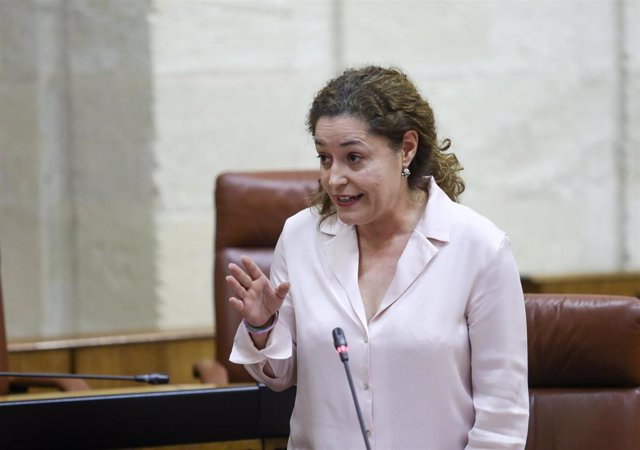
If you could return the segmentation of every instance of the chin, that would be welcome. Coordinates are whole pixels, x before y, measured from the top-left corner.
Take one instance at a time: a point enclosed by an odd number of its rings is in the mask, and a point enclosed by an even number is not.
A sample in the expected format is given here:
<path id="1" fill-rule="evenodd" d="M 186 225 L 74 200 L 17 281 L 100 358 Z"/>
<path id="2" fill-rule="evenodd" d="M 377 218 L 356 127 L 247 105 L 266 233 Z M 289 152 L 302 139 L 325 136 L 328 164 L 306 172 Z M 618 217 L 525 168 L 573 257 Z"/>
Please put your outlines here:
<path id="1" fill-rule="evenodd" d="M 343 223 L 349 225 L 354 225 L 353 221 L 349 214 L 342 214 L 338 212 L 337 214 L 337 218 Z"/>
<path id="2" fill-rule="evenodd" d="M 363 220 L 352 214 L 345 214 L 337 213 L 337 216 L 339 220 L 343 223 L 347 225 L 351 225 L 355 226 L 363 224 Z"/>

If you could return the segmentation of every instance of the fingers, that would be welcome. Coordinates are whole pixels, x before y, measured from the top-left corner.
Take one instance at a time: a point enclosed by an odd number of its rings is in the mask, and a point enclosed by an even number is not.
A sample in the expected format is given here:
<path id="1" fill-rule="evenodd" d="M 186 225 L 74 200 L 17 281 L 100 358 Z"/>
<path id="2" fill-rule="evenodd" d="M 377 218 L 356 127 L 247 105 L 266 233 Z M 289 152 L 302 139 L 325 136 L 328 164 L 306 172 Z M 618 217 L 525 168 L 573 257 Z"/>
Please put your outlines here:
<path id="1" fill-rule="evenodd" d="M 238 312 L 242 312 L 244 308 L 244 303 L 240 300 L 234 297 L 230 297 L 232 298 L 229 298 L 229 302 Z"/>
<path id="2" fill-rule="evenodd" d="M 229 263 L 228 267 L 232 277 L 236 279 L 240 285 L 246 289 L 250 288 L 253 280 L 250 275 L 245 272 L 241 267 L 233 263 Z"/>
<path id="3" fill-rule="evenodd" d="M 280 300 L 284 300 L 289 291 L 290 287 L 290 283 L 289 282 L 285 282 L 281 284 L 274 290 L 276 295 Z"/>
<path id="4" fill-rule="evenodd" d="M 258 265 L 253 260 L 246 256 L 242 255 L 240 259 L 243 267 L 241 267 L 234 263 L 230 263 L 228 267 L 232 276 L 246 289 L 250 289 L 252 282 L 259 279 L 264 276 L 264 274 Z"/>
<path id="5" fill-rule="evenodd" d="M 246 314 L 250 316 L 254 319 L 266 315 L 265 320 L 275 311 L 280 308 L 290 289 L 290 283 L 286 282 L 274 287 L 257 264 L 251 259 L 243 255 L 240 259 L 242 267 L 237 264 L 231 263 L 228 265 L 230 273 L 225 279 L 233 295 L 229 300 L 233 307 L 244 315 Z"/>
<path id="6" fill-rule="evenodd" d="M 252 259 L 248 257 L 243 255 L 240 259 L 248 275 L 250 276 L 251 280 L 256 280 L 263 276 L 264 274 L 260 268 Z"/>
<path id="7" fill-rule="evenodd" d="M 226 276 L 225 279 L 229 287 L 235 295 L 240 299 L 244 299 L 247 294 L 247 289 L 238 281 L 236 277 L 232 276 Z"/>

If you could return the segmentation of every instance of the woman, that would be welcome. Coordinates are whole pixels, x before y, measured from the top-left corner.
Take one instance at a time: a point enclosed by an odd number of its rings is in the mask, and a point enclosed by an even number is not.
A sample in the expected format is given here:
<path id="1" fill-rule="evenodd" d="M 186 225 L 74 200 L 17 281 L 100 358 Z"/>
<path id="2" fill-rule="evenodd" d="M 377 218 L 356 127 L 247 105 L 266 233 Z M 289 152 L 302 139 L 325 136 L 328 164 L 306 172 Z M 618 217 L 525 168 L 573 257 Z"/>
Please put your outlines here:
<path id="1" fill-rule="evenodd" d="M 253 377 L 277 391 L 298 384 L 289 442 L 289 449 L 364 448 L 362 437 L 343 367 L 332 346 L 331 331 L 341 326 L 350 344 L 350 366 L 371 448 L 382 449 L 524 449 L 528 420 L 527 359 L 525 311 L 518 271 L 505 233 L 485 218 L 455 202 L 465 186 L 458 174 L 461 168 L 447 141 L 438 147 L 432 110 L 405 74 L 395 69 L 367 67 L 345 72 L 318 92 L 307 119 L 320 161 L 320 186 L 315 206 L 288 218 L 274 253 L 270 281 L 249 258 L 242 258 L 242 267 L 231 264 L 227 282 L 236 296 L 229 301 L 243 316 L 244 324 L 239 327 L 230 360 L 245 365 Z"/>

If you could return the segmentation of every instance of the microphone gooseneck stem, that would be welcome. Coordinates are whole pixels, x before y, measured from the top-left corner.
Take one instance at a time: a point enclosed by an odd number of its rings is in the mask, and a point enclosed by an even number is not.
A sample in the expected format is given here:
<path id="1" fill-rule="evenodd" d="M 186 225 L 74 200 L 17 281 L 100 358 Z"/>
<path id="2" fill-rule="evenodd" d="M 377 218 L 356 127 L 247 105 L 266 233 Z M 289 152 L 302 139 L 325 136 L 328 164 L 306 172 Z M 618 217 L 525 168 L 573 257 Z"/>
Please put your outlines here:
<path id="1" fill-rule="evenodd" d="M 365 444 L 367 450 L 371 450 L 369 441 L 367 436 L 363 419 L 358 400 L 356 394 L 350 370 L 348 360 L 342 360 L 344 365 L 349 385 L 354 402 L 355 407 L 361 430 Z"/>
<path id="2" fill-rule="evenodd" d="M 169 383 L 169 379 L 168 375 L 156 373 L 130 376 L 108 375 L 82 374 L 48 373 L 36 373 L 14 372 L 0 372 L 0 377 L 33 378 L 85 379 L 106 380 L 115 380 L 141 382 L 155 385 L 158 384 L 165 384 Z"/>

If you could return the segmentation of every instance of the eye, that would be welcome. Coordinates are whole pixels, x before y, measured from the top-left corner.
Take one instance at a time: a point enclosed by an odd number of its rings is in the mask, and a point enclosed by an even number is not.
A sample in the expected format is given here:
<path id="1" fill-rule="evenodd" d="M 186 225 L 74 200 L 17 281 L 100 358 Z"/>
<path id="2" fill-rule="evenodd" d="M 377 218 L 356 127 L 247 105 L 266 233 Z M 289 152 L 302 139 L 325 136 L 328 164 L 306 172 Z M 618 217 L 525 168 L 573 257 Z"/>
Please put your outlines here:
<path id="1" fill-rule="evenodd" d="M 325 154 L 323 153 L 319 153 L 317 156 L 318 160 L 319 159 L 321 166 L 326 167 L 330 166 L 331 162 L 330 158 Z"/>
<path id="2" fill-rule="evenodd" d="M 348 161 L 351 163 L 356 163 L 362 160 L 363 159 L 361 155 L 354 153 L 349 153 L 347 157 Z"/>

